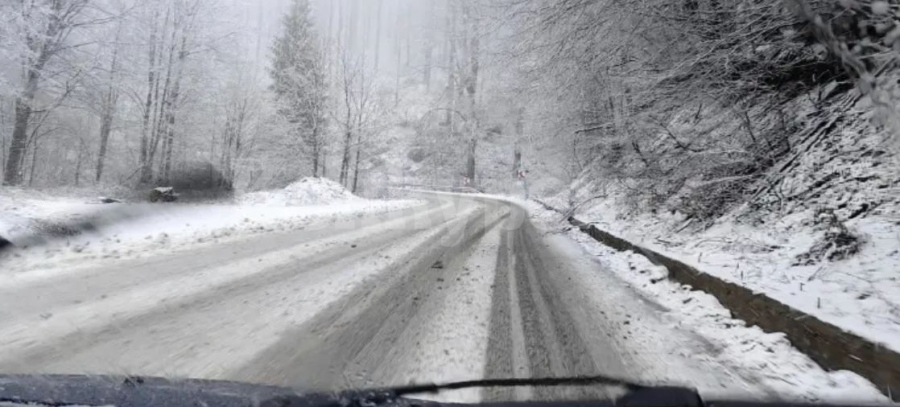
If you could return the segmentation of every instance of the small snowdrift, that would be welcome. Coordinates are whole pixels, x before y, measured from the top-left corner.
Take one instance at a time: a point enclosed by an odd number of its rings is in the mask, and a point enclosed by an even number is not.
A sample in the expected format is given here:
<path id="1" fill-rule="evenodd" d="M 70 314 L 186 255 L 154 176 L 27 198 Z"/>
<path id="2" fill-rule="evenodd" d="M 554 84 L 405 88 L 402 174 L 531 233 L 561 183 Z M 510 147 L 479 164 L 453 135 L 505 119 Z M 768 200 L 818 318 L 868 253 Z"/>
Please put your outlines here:
<path id="1" fill-rule="evenodd" d="M 328 179 L 307 177 L 295 182 L 280 190 L 254 192 L 243 195 L 239 200 L 241 204 L 250 205 L 293 206 L 325 205 L 362 199 L 353 194 L 338 183 Z"/>
<path id="2" fill-rule="evenodd" d="M 75 232 L 67 230 L 66 225 L 76 220 L 87 217 L 100 210 L 107 208 L 100 198 L 76 198 L 52 196 L 36 191 L 28 191 L 15 188 L 0 188 L 0 236 L 13 241 L 32 235 L 64 236 Z"/>

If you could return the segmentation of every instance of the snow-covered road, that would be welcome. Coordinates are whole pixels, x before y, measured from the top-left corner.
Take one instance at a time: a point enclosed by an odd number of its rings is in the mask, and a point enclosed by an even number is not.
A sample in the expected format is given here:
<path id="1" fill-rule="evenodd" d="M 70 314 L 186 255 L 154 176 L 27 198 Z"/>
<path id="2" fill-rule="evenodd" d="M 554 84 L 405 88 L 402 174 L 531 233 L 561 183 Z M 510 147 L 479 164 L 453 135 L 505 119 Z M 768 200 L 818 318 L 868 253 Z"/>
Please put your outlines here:
<path id="1" fill-rule="evenodd" d="M 644 381 L 689 384 L 708 394 L 771 397 L 773 391 L 759 379 L 768 372 L 741 371 L 717 358 L 722 348 L 668 318 L 669 310 L 643 297 L 564 236 L 547 233 L 531 223 L 522 207 L 500 200 L 449 195 L 425 195 L 428 204 L 385 213 L 360 215 L 352 227 L 282 231 L 209 245 L 170 254 L 104 262 L 30 278 L 0 279 L 0 373 L 130 374 L 236 380 L 319 389 L 378 386 L 492 377 L 610 374 Z M 471 391 L 445 395 L 456 400 L 580 397 L 596 397 L 602 390 L 538 389 L 501 391 Z M 872 389 L 862 389 L 861 397 L 872 397 Z"/>

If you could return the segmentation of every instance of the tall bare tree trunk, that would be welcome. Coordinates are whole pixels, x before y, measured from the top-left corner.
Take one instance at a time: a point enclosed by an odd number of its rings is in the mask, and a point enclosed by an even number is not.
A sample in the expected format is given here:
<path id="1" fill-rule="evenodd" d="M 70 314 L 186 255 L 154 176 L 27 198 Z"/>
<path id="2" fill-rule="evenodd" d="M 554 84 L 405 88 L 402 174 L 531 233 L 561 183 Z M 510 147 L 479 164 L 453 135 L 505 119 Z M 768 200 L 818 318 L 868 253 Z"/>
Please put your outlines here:
<path id="1" fill-rule="evenodd" d="M 0 135 L 0 169 L 5 169 L 6 165 L 7 151 L 7 137 L 5 132 Z M 0 114 L 0 128 L 5 128 L 6 124 L 4 119 L 4 115 Z M 0 111 L 4 110 L 0 101 Z"/>
<path id="2" fill-rule="evenodd" d="M 76 167 L 74 177 L 74 184 L 76 187 L 79 186 L 81 174 L 83 158 L 84 143 L 84 139 L 79 139 L 79 144 L 77 158 Z"/>
<path id="3" fill-rule="evenodd" d="M 448 68 L 448 81 L 447 90 L 450 101 L 451 108 L 445 112 L 445 118 L 452 137 L 455 131 L 453 113 L 456 109 L 457 81 L 457 68 L 456 55 L 457 51 L 456 36 L 456 14 L 457 10 L 455 1 L 451 0 L 448 3 L 449 11 L 447 15 L 446 25 L 448 46 L 448 51 L 447 56 L 448 60 L 447 64 Z"/>
<path id="4" fill-rule="evenodd" d="M 164 163 L 165 153 L 169 139 L 168 136 L 169 113 L 172 107 L 172 89 L 173 71 L 175 67 L 175 56 L 178 43 L 178 35 L 180 27 L 180 21 L 176 15 L 173 19 L 173 25 L 169 44 L 165 83 L 162 90 L 162 97 L 157 99 L 157 106 L 154 130 L 152 138 L 150 142 L 148 158 L 148 172 L 149 178 L 144 182 L 148 182 L 153 178 L 152 170 L 153 162 L 155 161 L 160 141 L 164 141 L 163 152 L 160 156 L 160 160 L 159 167 L 161 173 L 157 176 L 164 175 Z"/>
<path id="5" fill-rule="evenodd" d="M 410 68 L 411 64 L 411 49 L 412 21 L 412 3 L 407 7 L 406 20 L 406 57 L 405 66 Z"/>
<path id="6" fill-rule="evenodd" d="M 466 34 L 467 38 L 466 49 L 468 53 L 467 70 L 465 73 L 465 91 L 468 97 L 470 120 L 469 118 L 470 135 L 469 146 L 467 154 L 466 173 L 469 180 L 474 183 L 475 179 L 475 156 L 477 149 L 479 127 L 479 123 L 476 102 L 476 95 L 478 86 L 480 67 L 479 55 L 480 51 L 480 36 L 478 24 L 471 3 L 467 3 L 464 7 L 464 17 L 466 24 Z"/>
<path id="7" fill-rule="evenodd" d="M 426 85 L 426 89 L 430 91 L 431 83 L 434 47 L 434 30 L 432 27 L 428 27 L 425 35 L 424 48 L 423 50 L 424 56 L 423 79 Z M 435 2 L 430 2 L 428 21 L 430 23 L 434 21 L 435 9 Z"/>
<path id="8" fill-rule="evenodd" d="M 363 148 L 363 134 L 362 127 L 363 115 L 362 111 L 363 107 L 362 104 L 358 113 L 356 127 L 357 137 L 356 150 L 356 154 L 354 168 L 353 180 L 351 192 L 355 193 L 358 188 L 359 166 L 360 164 L 361 152 Z"/>
<path id="9" fill-rule="evenodd" d="M 175 131 L 176 115 L 178 107 L 180 94 L 180 89 L 186 56 L 187 56 L 187 35 L 183 32 L 182 34 L 180 48 L 178 56 L 175 81 L 172 90 L 171 96 L 167 101 L 167 124 L 166 143 L 163 172 L 163 178 L 169 183 L 172 165 L 172 155 L 174 143 Z"/>
<path id="10" fill-rule="evenodd" d="M 158 52 L 158 47 L 162 49 L 162 44 L 157 44 L 159 10 L 155 9 L 153 17 L 150 38 L 148 81 L 148 86 L 142 121 L 142 129 L 140 149 L 140 183 L 149 183 L 152 177 L 152 166 L 153 158 L 150 153 L 151 141 L 156 136 L 156 119 L 159 108 L 159 85 L 160 79 L 158 71 L 162 57 L 162 51 Z M 168 24 L 169 13 L 168 10 L 163 25 L 164 30 Z M 151 117 L 155 121 L 151 124 Z M 159 38 L 164 38 L 164 34 Z"/>
<path id="11" fill-rule="evenodd" d="M 39 61 L 37 66 L 29 70 L 24 91 L 20 96 L 15 99 L 15 111 L 14 128 L 5 170 L 4 175 L 4 185 L 19 185 L 23 181 L 22 164 L 24 161 L 27 150 L 28 142 L 28 127 L 32 112 L 32 104 L 37 91 L 41 71 L 46 62 L 46 58 L 43 62 Z"/>
<path id="12" fill-rule="evenodd" d="M 312 173 L 313 177 L 318 177 L 319 169 L 320 144 L 319 137 L 318 119 L 314 119 L 316 123 L 313 127 L 312 131 L 313 147 L 313 171 Z"/>
<path id="13" fill-rule="evenodd" d="M 113 116 L 113 112 L 105 112 L 101 120 L 100 137 L 100 143 L 96 168 L 95 181 L 99 183 L 101 180 L 104 169 L 105 159 L 107 154 L 109 135 L 110 135 Z"/>
<path id="14" fill-rule="evenodd" d="M 395 107 L 399 104 L 399 94 L 401 79 L 401 74 L 402 50 L 402 46 L 399 35 L 396 35 L 395 39 L 396 57 L 396 74 L 395 95 L 395 99 L 394 103 Z M 401 15 L 400 11 L 398 8 L 395 29 L 399 30 L 401 19 L 400 15 Z"/>
<path id="15" fill-rule="evenodd" d="M 340 181 L 342 185 L 347 185 L 349 168 L 350 164 L 353 133 L 353 104 L 351 100 L 352 84 L 352 80 L 348 78 L 349 72 L 348 61 L 344 60 L 343 65 L 344 74 L 343 85 L 344 100 L 346 111 L 346 119 L 344 123 L 345 127 L 345 134 L 340 174 Z"/>
<path id="16" fill-rule="evenodd" d="M 360 133 L 356 153 L 354 170 L 352 187 L 351 192 L 356 193 L 358 188 L 358 184 L 359 170 L 361 151 L 362 147 L 361 142 L 361 135 Z"/>
<path id="17" fill-rule="evenodd" d="M 26 93 L 22 96 L 15 99 L 15 111 L 14 128 L 4 175 L 4 185 L 19 185 L 22 181 L 21 163 L 25 155 L 27 147 L 27 135 L 28 125 L 32 111 L 31 104 L 34 97 L 34 93 L 33 89 L 29 94 L 28 88 L 35 89 L 37 81 L 37 75 L 29 74 L 29 82 L 26 86 Z"/>
<path id="18" fill-rule="evenodd" d="M 99 183 L 101 180 L 107 152 L 110 132 L 118 98 L 118 92 L 115 82 L 118 66 L 117 67 L 118 49 L 118 42 L 119 36 L 117 31 L 116 42 L 116 48 L 113 52 L 110 70 L 108 88 L 103 103 L 103 111 L 101 119 L 100 138 L 100 143 L 96 168 L 95 181 Z"/>
<path id="19" fill-rule="evenodd" d="M 340 181 L 342 185 L 346 185 L 347 180 L 351 156 L 351 146 L 353 134 L 352 130 L 347 129 L 345 134 L 341 167 L 340 174 Z M 348 113 L 348 123 L 349 121 L 349 115 Z"/>
<path id="20" fill-rule="evenodd" d="M 36 159 L 37 157 L 39 144 L 35 141 L 32 148 L 31 166 L 30 167 L 28 185 L 30 188 L 33 184 L 35 170 L 37 161 Z M 23 155 L 21 164 L 24 164 L 24 157 Z"/>
<path id="21" fill-rule="evenodd" d="M 377 72 L 380 67 L 380 60 L 381 48 L 380 50 L 382 27 L 382 14 L 383 0 L 377 0 L 376 23 L 375 47 L 374 50 L 375 54 L 374 67 Z"/>

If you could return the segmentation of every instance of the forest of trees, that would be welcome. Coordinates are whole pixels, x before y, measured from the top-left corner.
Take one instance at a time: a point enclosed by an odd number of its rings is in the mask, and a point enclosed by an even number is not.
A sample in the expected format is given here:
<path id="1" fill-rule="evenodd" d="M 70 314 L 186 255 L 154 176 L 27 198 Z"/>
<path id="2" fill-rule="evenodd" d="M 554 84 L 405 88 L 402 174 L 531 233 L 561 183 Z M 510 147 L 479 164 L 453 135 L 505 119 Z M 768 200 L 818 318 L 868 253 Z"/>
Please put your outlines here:
<path id="1" fill-rule="evenodd" d="M 232 34 L 242 28 L 228 14 L 238 11 L 217 9 L 216 3 L 199 0 L 128 1 L 58 0 L 30 0 L 0 4 L 0 68 L 4 73 L 0 96 L 0 143 L 2 151 L 4 185 L 36 186 L 73 185 L 104 183 L 136 185 L 166 182 L 173 173 L 200 162 L 221 164 L 227 175 L 220 181 L 228 185 L 234 175 L 233 161 L 260 147 L 253 145 L 255 137 L 274 131 L 266 117 L 274 114 L 264 108 L 266 97 L 259 85 L 262 79 L 242 56 L 248 48 Z"/>
<path id="2" fill-rule="evenodd" d="M 279 187 L 304 176 L 329 177 L 356 191 L 392 156 L 403 156 L 428 168 L 415 173 L 420 181 L 504 185 L 527 169 L 556 189 L 582 176 L 600 179 L 627 193 L 640 207 L 674 209 L 705 219 L 779 181 L 770 169 L 799 152 L 791 138 L 818 125 L 797 117 L 795 101 L 805 98 L 827 113 L 846 114 L 844 97 L 851 88 L 871 98 L 883 125 L 896 129 L 896 81 L 888 80 L 899 44 L 895 1 L 815 0 L 696 0 L 629 2 L 608 0 L 282 0 L 273 3 L 201 0 L 25 0 L 0 4 L 0 166 L 4 185 L 32 187 L 119 185 L 133 187 L 168 184 L 177 173 L 199 167 L 216 172 L 219 186 L 244 190 Z M 397 128 L 407 128 L 412 136 L 399 140 Z"/>
<path id="3" fill-rule="evenodd" d="M 141 188 L 152 185 L 167 185 L 179 171 L 202 169 L 215 170 L 220 186 L 248 190 L 282 186 L 304 175 L 333 177 L 355 191 L 359 187 L 360 171 L 387 145 L 381 136 L 399 120 L 398 109 L 420 85 L 439 99 L 432 108 L 439 110 L 451 132 L 465 138 L 465 174 L 474 179 L 474 152 L 477 147 L 480 19 L 478 3 L 465 1 L 355 0 L 325 1 L 291 0 L 265 5 L 252 2 L 199 0 L 30 0 L 0 4 L 0 146 L 4 186 L 38 187 L 116 185 Z"/>
<path id="4" fill-rule="evenodd" d="M 739 203 L 787 205 L 790 197 L 799 202 L 811 188 L 803 186 L 795 196 L 779 196 L 783 179 L 812 147 L 843 137 L 839 125 L 865 121 L 854 106 L 861 95 L 871 99 L 876 119 L 869 133 L 887 126 L 881 137 L 891 145 L 892 134 L 898 134 L 896 68 L 899 31 L 896 1 L 805 1 L 703 0 L 628 2 L 609 0 L 506 0 L 505 7 L 512 20 L 510 42 L 505 48 L 517 63 L 529 131 L 544 135 L 536 140 L 568 167 L 560 177 L 566 182 L 577 179 L 592 183 L 597 196 L 625 195 L 634 211 L 673 210 L 702 221 L 718 217 Z M 816 189 L 845 181 L 836 176 Z M 872 154 L 885 147 L 872 145 Z"/>

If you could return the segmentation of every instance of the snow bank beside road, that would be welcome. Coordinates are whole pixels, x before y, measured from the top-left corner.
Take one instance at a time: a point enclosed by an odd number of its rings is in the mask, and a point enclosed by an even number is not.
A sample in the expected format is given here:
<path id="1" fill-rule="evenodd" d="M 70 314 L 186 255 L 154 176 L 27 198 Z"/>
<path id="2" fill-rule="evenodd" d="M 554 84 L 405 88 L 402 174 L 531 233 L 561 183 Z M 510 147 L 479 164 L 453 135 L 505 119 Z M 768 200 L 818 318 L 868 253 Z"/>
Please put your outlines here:
<path id="1" fill-rule="evenodd" d="M 183 250 L 199 244 L 206 244 L 258 234 L 317 227 L 326 228 L 343 227 L 352 228 L 357 220 L 364 216 L 420 206 L 421 200 L 373 201 L 355 197 L 338 185 L 328 181 L 300 181 L 283 190 L 255 193 L 257 197 L 269 197 L 265 204 L 115 204 L 101 205 L 68 198 L 26 199 L 2 197 L 3 212 L 0 216 L 0 232 L 17 244 L 21 238 L 37 233 L 42 234 L 41 225 L 46 223 L 59 224 L 88 219 L 96 229 L 56 239 L 48 244 L 24 250 L 18 250 L 2 259 L 4 271 L 20 271 L 62 267 L 88 259 L 111 258 L 115 259 L 141 257 L 166 251 Z"/>
<path id="2" fill-rule="evenodd" d="M 254 192 L 245 194 L 238 199 L 240 204 L 259 204 L 277 206 L 290 206 L 323 205 L 339 202 L 358 201 L 362 199 L 354 195 L 338 183 L 324 178 L 303 178 L 280 190 Z"/>
<path id="3" fill-rule="evenodd" d="M 847 220 L 844 224 L 855 235 L 861 238 L 860 252 L 844 260 L 802 264 L 797 257 L 807 252 L 820 240 L 825 232 L 811 223 L 815 215 L 812 209 L 772 219 L 754 226 L 738 219 L 736 214 L 726 215 L 708 228 L 697 233 L 685 230 L 685 218 L 665 213 L 634 215 L 607 200 L 591 203 L 580 209 L 576 215 L 579 220 L 597 225 L 600 229 L 652 250 L 657 251 L 723 280 L 743 286 L 874 342 L 881 343 L 896 351 L 900 351 L 900 298 L 896 294 L 900 289 L 896 266 L 900 261 L 900 227 L 895 219 L 885 216 L 874 215 Z M 565 200 L 558 197 L 546 201 L 559 208 L 566 208 Z"/>
<path id="4" fill-rule="evenodd" d="M 710 295 L 666 279 L 667 271 L 663 268 L 652 264 L 644 256 L 630 252 L 618 252 L 596 241 L 586 234 L 572 227 L 558 214 L 531 202 L 528 206 L 532 219 L 549 230 L 562 230 L 568 238 L 575 241 L 588 253 L 614 273 L 618 279 L 624 282 L 656 307 L 674 330 L 700 337 L 714 351 L 710 352 L 696 352 L 690 349 L 680 349 L 680 356 L 700 363 L 713 362 L 726 366 L 732 371 L 748 380 L 757 382 L 782 397 L 812 401 L 886 401 L 874 385 L 858 375 L 848 371 L 827 372 L 798 350 L 781 334 L 764 332 L 757 327 L 747 327 L 744 321 L 733 319 L 729 311 Z M 597 275 L 594 282 L 588 281 L 599 295 L 611 296 L 609 280 Z M 628 322 L 629 329 L 640 330 L 640 321 L 633 318 Z M 665 334 L 646 332 L 634 338 L 649 338 Z M 651 355 L 658 350 L 651 348 L 644 353 Z M 652 346 L 650 341 L 641 346 Z"/>
<path id="5" fill-rule="evenodd" d="M 34 191 L 27 191 L 16 188 L 0 188 L 0 235 L 11 240 L 34 233 L 40 233 L 42 228 L 54 223 L 63 221 L 77 217 L 82 217 L 95 212 L 103 207 L 98 199 L 85 199 L 53 196 Z"/>

